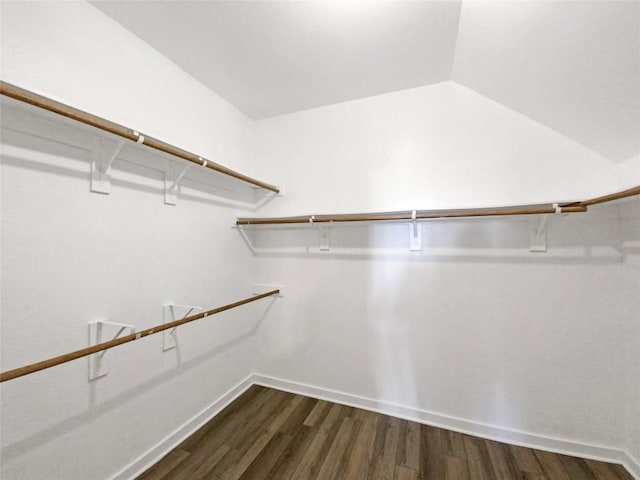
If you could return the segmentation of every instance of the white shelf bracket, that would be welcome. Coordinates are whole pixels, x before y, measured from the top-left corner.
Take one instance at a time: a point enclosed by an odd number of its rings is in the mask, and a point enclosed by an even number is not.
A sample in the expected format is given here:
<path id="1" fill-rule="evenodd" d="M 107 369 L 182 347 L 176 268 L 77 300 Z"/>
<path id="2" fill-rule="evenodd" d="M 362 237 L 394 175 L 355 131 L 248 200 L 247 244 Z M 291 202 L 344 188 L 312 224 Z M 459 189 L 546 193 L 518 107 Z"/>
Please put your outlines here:
<path id="1" fill-rule="evenodd" d="M 421 225 L 417 223 L 416 216 L 416 212 L 414 209 L 412 212 L 412 220 L 409 226 L 409 251 L 422 251 L 422 230 Z"/>
<path id="2" fill-rule="evenodd" d="M 131 325 L 104 321 L 95 321 L 88 324 L 89 337 L 88 342 L 90 346 L 116 339 L 126 332 L 127 334 L 131 334 L 135 332 L 135 327 Z M 88 374 L 88 380 L 93 381 L 107 375 L 109 371 L 108 357 L 106 355 L 109 350 L 103 350 L 92 355 L 88 356 L 89 365 Z"/>
<path id="3" fill-rule="evenodd" d="M 170 205 L 177 205 L 177 196 L 180 182 L 190 167 L 190 165 L 183 166 L 179 165 L 175 162 L 171 162 L 168 170 L 165 174 L 164 203 Z"/>
<path id="4" fill-rule="evenodd" d="M 319 250 L 324 251 L 330 251 L 330 228 L 328 225 L 324 225 L 318 224 L 319 240 Z"/>
<path id="5" fill-rule="evenodd" d="M 529 241 L 530 243 L 529 252 L 547 252 L 547 226 L 549 215 L 543 215 L 539 217 L 531 220 L 529 228 Z"/>
<path id="6" fill-rule="evenodd" d="M 265 191 L 260 188 L 254 188 L 254 196 L 255 202 L 254 211 L 259 209 L 271 201 L 275 198 L 281 197 L 285 196 L 284 188 L 278 186 L 279 192 Z"/>
<path id="7" fill-rule="evenodd" d="M 168 304 L 163 306 L 163 324 L 169 323 L 177 320 L 182 319 L 199 312 L 203 309 L 197 306 Z M 163 331 L 163 351 L 165 352 L 173 349 L 177 347 L 177 327 L 171 328 L 173 329 Z"/>
<path id="8" fill-rule="evenodd" d="M 252 295 L 258 295 L 274 290 L 278 289 L 280 293 L 273 296 L 278 297 L 284 297 L 284 289 L 283 285 L 279 284 L 253 284 L 253 290 Z"/>
<path id="9" fill-rule="evenodd" d="M 111 188 L 111 168 L 114 160 L 115 160 L 124 144 L 124 142 L 100 138 L 96 143 L 96 145 L 92 152 L 91 171 L 91 181 L 90 190 L 97 193 L 110 194 Z"/>

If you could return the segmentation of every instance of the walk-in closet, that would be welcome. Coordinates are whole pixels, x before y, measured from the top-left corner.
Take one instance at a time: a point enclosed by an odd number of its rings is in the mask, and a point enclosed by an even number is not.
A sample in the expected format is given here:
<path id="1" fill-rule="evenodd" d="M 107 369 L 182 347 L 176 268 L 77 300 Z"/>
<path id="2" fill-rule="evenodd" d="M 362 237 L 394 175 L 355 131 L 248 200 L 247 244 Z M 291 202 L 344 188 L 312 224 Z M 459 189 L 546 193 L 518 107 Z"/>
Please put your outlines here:
<path id="1" fill-rule="evenodd" d="M 0 0 L 0 479 L 9 480 L 640 480 L 640 0 L 404 0 L 214 1 Z"/>

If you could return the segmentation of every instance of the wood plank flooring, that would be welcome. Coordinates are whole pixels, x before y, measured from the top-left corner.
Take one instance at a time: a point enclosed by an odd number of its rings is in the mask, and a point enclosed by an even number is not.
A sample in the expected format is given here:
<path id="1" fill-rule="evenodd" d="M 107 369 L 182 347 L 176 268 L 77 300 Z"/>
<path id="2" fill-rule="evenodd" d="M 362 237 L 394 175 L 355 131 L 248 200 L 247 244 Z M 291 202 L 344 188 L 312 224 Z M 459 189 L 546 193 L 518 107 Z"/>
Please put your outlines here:
<path id="1" fill-rule="evenodd" d="M 253 386 L 215 417 L 137 479 L 142 480 L 213 480 L 264 479 L 285 480 L 342 479 L 433 480 L 634 480 L 622 466 L 524 448 L 479 438 L 367 411 L 258 386 Z"/>

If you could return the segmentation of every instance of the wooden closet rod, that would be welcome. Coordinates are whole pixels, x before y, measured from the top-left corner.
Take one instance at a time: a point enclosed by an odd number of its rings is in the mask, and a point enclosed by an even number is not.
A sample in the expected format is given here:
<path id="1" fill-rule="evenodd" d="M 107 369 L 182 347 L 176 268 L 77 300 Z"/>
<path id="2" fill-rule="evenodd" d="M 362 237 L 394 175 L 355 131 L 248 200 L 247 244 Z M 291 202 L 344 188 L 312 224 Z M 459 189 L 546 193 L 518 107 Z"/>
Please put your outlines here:
<path id="1" fill-rule="evenodd" d="M 273 192 L 280 193 L 278 187 L 266 183 L 252 178 L 197 155 L 165 142 L 103 118 L 86 112 L 54 100 L 8 83 L 0 81 L 0 94 L 14 99 L 72 119 L 85 124 L 138 143 L 143 144 L 151 148 L 174 156 L 198 165 L 211 169 L 220 173 Z"/>
<path id="2" fill-rule="evenodd" d="M 521 215 L 536 214 L 571 213 L 586 212 L 588 206 L 628 197 L 640 194 L 640 185 L 620 192 L 588 200 L 566 204 L 553 204 L 514 206 L 476 209 L 430 210 L 423 210 L 409 211 L 374 213 L 345 214 L 325 215 L 312 215 L 270 218 L 238 218 L 235 225 L 307 224 L 312 223 L 343 222 L 365 222 L 403 220 L 403 221 L 451 218 Z"/>
<path id="3" fill-rule="evenodd" d="M 134 341 L 147 336 L 191 322 L 243 305 L 271 296 L 279 294 L 280 290 L 276 289 L 271 291 L 203 312 L 171 322 L 159 325 L 122 337 L 68 353 L 42 361 L 11 370 L 0 373 L 0 383 L 39 371 L 99 352 L 126 343 Z"/>
<path id="4" fill-rule="evenodd" d="M 541 205 L 539 206 L 526 206 L 504 207 L 485 209 L 441 210 L 428 211 L 424 210 L 417 210 L 414 217 L 412 211 L 376 213 L 323 215 L 316 215 L 292 217 L 266 218 L 238 218 L 235 224 L 239 225 L 299 224 L 338 222 L 361 222 L 384 221 L 403 220 L 407 221 L 446 218 L 517 215 L 532 214 L 547 214 L 556 213 L 555 207 L 551 205 Z M 575 206 L 559 207 L 562 213 L 587 212 L 587 206 Z"/>
<path id="5" fill-rule="evenodd" d="M 631 196 L 640 195 L 640 186 L 636 186 L 617 193 L 610 194 L 579 202 L 571 203 L 562 206 L 589 206 L 612 201 L 617 200 Z"/>

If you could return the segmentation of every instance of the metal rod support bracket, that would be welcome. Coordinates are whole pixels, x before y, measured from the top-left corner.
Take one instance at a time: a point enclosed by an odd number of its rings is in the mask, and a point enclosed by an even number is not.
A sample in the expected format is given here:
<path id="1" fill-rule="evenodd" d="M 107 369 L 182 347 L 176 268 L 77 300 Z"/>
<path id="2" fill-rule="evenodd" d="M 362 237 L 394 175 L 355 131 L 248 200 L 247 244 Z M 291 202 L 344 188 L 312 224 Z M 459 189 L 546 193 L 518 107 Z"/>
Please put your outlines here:
<path id="1" fill-rule="evenodd" d="M 549 215 L 542 215 L 537 217 L 532 217 L 529 227 L 529 241 L 530 245 L 529 250 L 531 252 L 547 252 L 547 224 L 549 219 Z"/>
<path id="2" fill-rule="evenodd" d="M 170 205 L 177 205 L 177 197 L 179 188 L 179 184 L 190 167 L 190 165 L 182 166 L 184 165 L 178 165 L 177 162 L 171 162 L 168 169 L 165 173 L 164 198 L 164 203 Z"/>
<path id="3" fill-rule="evenodd" d="M 195 314 L 200 312 L 202 308 L 197 306 L 183 305 L 169 304 L 163 306 L 163 324 L 169 323 Z M 163 333 L 163 351 L 168 351 L 177 347 L 177 327 L 170 330 L 165 330 Z"/>
<path id="4" fill-rule="evenodd" d="M 416 210 L 412 210 L 412 219 L 411 223 L 409 227 L 409 251 L 422 251 L 422 229 L 421 225 L 417 223 L 416 216 Z"/>
<path id="5" fill-rule="evenodd" d="M 118 338 L 124 333 L 131 334 L 135 332 L 135 327 L 131 325 L 104 321 L 96 321 L 88 323 L 88 328 L 89 336 L 88 340 L 89 346 L 91 346 Z M 108 357 L 106 356 L 107 350 L 102 351 L 88 356 L 89 365 L 88 372 L 88 380 L 93 381 L 107 375 L 109 371 Z"/>
<path id="6" fill-rule="evenodd" d="M 92 151 L 91 172 L 91 181 L 90 190 L 97 193 L 110 194 L 111 188 L 111 169 L 113 162 L 120 152 L 124 144 L 124 141 L 113 140 L 104 138 L 98 138 L 95 147 Z"/>
<path id="7" fill-rule="evenodd" d="M 322 251 L 330 251 L 330 227 L 325 224 L 318 224 L 319 240 L 319 249 Z"/>

